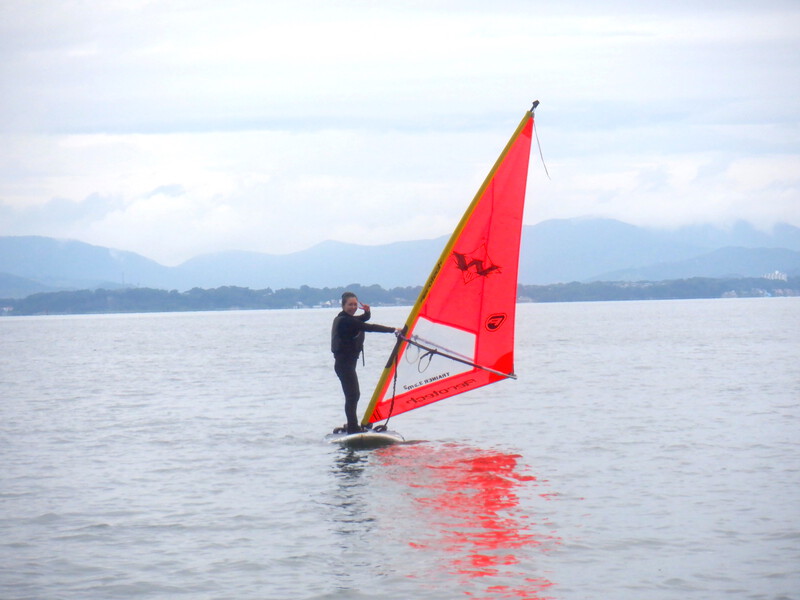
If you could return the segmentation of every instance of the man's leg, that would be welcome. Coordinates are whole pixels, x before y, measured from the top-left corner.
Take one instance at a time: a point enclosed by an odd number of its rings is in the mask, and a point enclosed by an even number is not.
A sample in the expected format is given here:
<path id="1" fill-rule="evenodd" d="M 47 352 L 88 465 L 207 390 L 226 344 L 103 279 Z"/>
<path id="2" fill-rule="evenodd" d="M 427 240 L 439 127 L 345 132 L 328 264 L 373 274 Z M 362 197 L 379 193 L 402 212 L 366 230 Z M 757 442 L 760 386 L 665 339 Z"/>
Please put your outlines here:
<path id="1" fill-rule="evenodd" d="M 353 433 L 361 431 L 357 415 L 357 405 L 360 398 L 360 390 L 356 370 L 357 360 L 337 360 L 335 367 L 336 372 L 341 382 L 345 398 L 345 412 L 347 420 L 347 427 L 348 433 Z"/>

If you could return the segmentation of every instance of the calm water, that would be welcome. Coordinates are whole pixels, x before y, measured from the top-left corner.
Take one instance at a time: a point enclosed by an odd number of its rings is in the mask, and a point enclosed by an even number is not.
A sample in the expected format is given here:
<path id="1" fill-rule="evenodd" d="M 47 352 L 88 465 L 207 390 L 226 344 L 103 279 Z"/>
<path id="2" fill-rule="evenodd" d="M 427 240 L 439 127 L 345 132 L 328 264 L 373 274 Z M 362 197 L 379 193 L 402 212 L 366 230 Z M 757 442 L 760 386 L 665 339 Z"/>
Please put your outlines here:
<path id="1" fill-rule="evenodd" d="M 521 377 L 392 420 L 392 426 L 417 443 L 357 453 L 324 444 L 323 435 L 343 421 L 341 394 L 328 350 L 329 325 L 336 311 L 321 310 L 16 318 L 0 318 L 0 597 L 4 599 L 216 598 L 255 599 L 619 599 L 800 598 L 800 299 L 773 299 L 520 305 L 516 371 Z M 376 379 L 394 337 L 371 333 L 361 377 L 365 397 Z M 407 309 L 375 309 L 373 319 L 382 324 L 401 325 Z"/>

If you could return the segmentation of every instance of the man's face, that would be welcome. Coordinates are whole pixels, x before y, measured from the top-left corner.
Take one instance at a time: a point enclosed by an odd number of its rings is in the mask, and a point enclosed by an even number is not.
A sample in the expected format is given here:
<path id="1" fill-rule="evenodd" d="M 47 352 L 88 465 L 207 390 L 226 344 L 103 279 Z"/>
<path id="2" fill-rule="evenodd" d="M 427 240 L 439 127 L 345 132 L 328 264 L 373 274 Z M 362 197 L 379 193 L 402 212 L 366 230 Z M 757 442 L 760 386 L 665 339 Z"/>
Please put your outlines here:
<path id="1" fill-rule="evenodd" d="M 354 315 L 358 307 L 358 299 L 355 297 L 351 297 L 347 299 L 343 308 L 346 313 L 350 315 Z"/>

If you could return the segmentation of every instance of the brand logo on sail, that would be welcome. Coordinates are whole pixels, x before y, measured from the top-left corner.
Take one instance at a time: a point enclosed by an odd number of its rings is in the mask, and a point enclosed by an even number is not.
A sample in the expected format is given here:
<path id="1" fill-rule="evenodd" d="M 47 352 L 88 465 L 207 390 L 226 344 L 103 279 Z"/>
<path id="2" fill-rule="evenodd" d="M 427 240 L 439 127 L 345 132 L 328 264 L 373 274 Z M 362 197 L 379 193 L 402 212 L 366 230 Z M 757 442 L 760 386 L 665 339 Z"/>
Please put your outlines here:
<path id="1" fill-rule="evenodd" d="M 470 378 L 458 383 L 429 391 L 429 392 L 419 396 L 409 396 L 406 401 L 415 405 L 424 404 L 466 391 L 476 383 L 475 379 Z"/>
<path id="2" fill-rule="evenodd" d="M 486 319 L 485 324 L 485 328 L 490 331 L 495 331 L 500 328 L 507 318 L 507 315 L 504 313 L 496 313 L 491 315 Z"/>
<path id="3" fill-rule="evenodd" d="M 484 245 L 474 251 L 469 253 L 460 253 L 454 251 L 452 255 L 455 261 L 456 266 L 462 273 L 464 278 L 464 282 L 467 283 L 479 277 L 487 277 L 492 274 L 501 273 L 500 266 L 493 263 L 486 250 Z"/>

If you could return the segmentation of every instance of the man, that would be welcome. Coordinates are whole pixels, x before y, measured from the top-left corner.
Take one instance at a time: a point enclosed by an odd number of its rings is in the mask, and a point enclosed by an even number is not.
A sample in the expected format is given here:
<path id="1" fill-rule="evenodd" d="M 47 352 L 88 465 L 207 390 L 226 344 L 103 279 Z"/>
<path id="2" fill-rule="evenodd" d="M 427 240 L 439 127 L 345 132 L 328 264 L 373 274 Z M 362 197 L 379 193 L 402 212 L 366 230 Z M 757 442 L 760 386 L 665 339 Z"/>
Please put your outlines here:
<path id="1" fill-rule="evenodd" d="M 362 432 L 357 416 L 357 405 L 360 398 L 360 391 L 356 369 L 358 358 L 362 351 L 366 332 L 381 332 L 398 334 L 401 330 L 391 327 L 367 323 L 371 315 L 369 305 L 359 303 L 357 296 L 351 292 L 345 292 L 342 296 L 341 304 L 343 310 L 334 318 L 331 334 L 331 348 L 335 361 L 334 369 L 341 383 L 345 398 L 345 413 L 347 420 L 347 434 Z M 354 315 L 361 306 L 363 313 L 358 316 Z"/>

